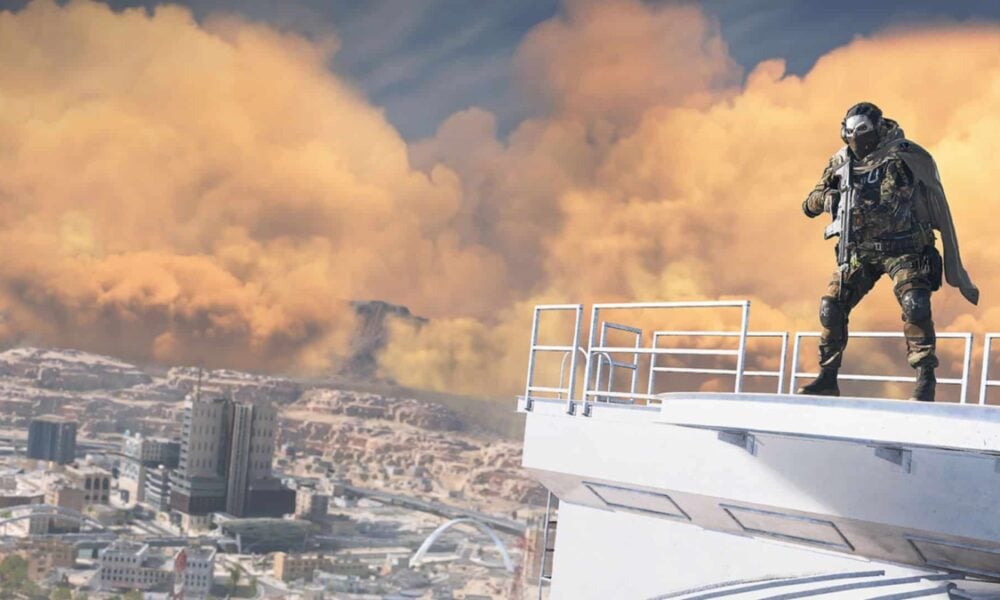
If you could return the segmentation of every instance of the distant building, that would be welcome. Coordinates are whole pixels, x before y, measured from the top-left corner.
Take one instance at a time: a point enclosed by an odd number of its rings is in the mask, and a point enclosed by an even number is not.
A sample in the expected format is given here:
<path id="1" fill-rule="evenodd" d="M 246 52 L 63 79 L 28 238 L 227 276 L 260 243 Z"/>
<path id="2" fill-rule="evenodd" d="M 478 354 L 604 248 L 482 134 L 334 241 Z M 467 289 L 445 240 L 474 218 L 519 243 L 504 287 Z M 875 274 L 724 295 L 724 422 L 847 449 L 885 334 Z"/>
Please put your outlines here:
<path id="1" fill-rule="evenodd" d="M 75 459 L 77 422 L 56 415 L 47 415 L 32 419 L 29 424 L 27 454 L 27 458 L 57 462 L 61 464 L 69 464 Z"/>
<path id="2" fill-rule="evenodd" d="M 273 568 L 273 576 L 282 581 L 312 581 L 315 571 L 323 568 L 331 562 L 325 557 L 314 554 L 292 554 L 284 552 L 277 552 L 274 557 Z"/>
<path id="3" fill-rule="evenodd" d="M 146 471 L 143 498 L 143 503 L 157 511 L 166 512 L 170 510 L 170 496 L 171 476 L 172 470 L 162 466 L 155 468 L 151 468 Z"/>
<path id="4" fill-rule="evenodd" d="M 228 453 L 229 402 L 225 398 L 204 399 L 188 399 L 185 404 L 182 426 L 181 450 L 178 468 L 171 477 L 171 508 L 186 515 L 206 516 L 214 512 L 224 511 L 226 504 L 226 468 Z"/>
<path id="5" fill-rule="evenodd" d="M 144 502 L 146 473 L 147 467 L 141 463 L 127 457 L 123 459 L 120 474 L 118 488 L 122 492 L 123 500 L 131 504 Z"/>
<path id="6" fill-rule="evenodd" d="M 193 599 L 202 599 L 208 596 L 213 583 L 216 552 L 214 548 L 191 547 L 180 550 L 174 559 L 174 569 L 178 577 L 179 594 L 184 598 Z"/>
<path id="7" fill-rule="evenodd" d="M 137 433 L 130 436 L 126 436 L 123 443 L 123 454 L 134 461 L 148 467 L 153 467 L 161 465 L 171 468 L 175 468 L 179 465 L 181 446 L 179 441 L 164 438 L 150 437 Z"/>
<path id="8" fill-rule="evenodd" d="M 277 411 L 269 404 L 233 403 L 231 410 L 230 444 L 229 463 L 227 471 L 227 491 L 226 512 L 241 517 L 257 511 L 250 511 L 250 485 L 270 478 L 277 421 Z"/>
<path id="9" fill-rule="evenodd" d="M 277 426 L 277 410 L 267 402 L 235 402 L 221 397 L 207 400 L 189 399 L 185 404 L 179 465 L 171 479 L 170 504 L 172 509 L 182 513 L 182 520 L 193 522 L 214 512 L 226 512 L 236 517 L 255 516 L 278 516 L 295 512 L 295 494 L 271 476 Z"/>
<path id="10" fill-rule="evenodd" d="M 269 477 L 251 482 L 247 493 L 248 499 L 243 517 L 278 517 L 294 513 L 296 504 L 296 492 L 284 486 L 278 479 Z"/>
<path id="11" fill-rule="evenodd" d="M 53 481 L 45 491 L 45 503 L 50 505 L 67 509 L 82 513 L 86 504 L 86 495 L 84 490 L 76 487 L 65 481 Z M 79 532 L 81 525 L 77 519 L 57 516 L 44 516 L 38 515 L 31 518 L 32 533 L 44 533 L 46 534 Z M 44 520 L 44 525 L 38 524 L 40 520 Z M 40 526 L 44 531 L 39 530 Z"/>
<path id="12" fill-rule="evenodd" d="M 122 452 L 125 456 L 122 467 L 119 484 L 119 488 L 128 493 L 128 502 L 133 503 L 145 503 L 146 475 L 149 470 L 156 467 L 163 466 L 171 469 L 177 467 L 180 459 L 180 442 L 161 438 L 146 437 L 138 433 L 124 438 Z"/>
<path id="13" fill-rule="evenodd" d="M 37 486 L 29 484 L 26 477 L 8 474 L 0 477 L 0 509 L 5 508 L 22 505 L 35 504 L 41 504 L 44 500 L 44 491 Z"/>
<path id="14" fill-rule="evenodd" d="M 237 548 L 240 553 L 258 553 L 303 551 L 316 527 L 310 523 L 294 519 L 274 518 L 251 518 L 247 519 L 232 519 L 220 523 L 219 528 L 222 534 L 236 541 Z"/>
<path id="15" fill-rule="evenodd" d="M 102 590 L 138 590 L 167 589 L 172 588 L 174 580 L 174 561 L 165 556 L 151 553 L 149 545 L 133 541 L 117 540 L 99 552 L 99 582 Z"/>
<path id="16" fill-rule="evenodd" d="M 4 557 L 14 554 L 19 555 L 27 561 L 27 574 L 30 581 L 41 582 L 57 569 L 66 569 L 71 568 L 75 565 L 76 557 L 75 545 L 55 539 L 49 539 L 39 540 L 21 540 L 12 546 L 0 549 L 0 557 Z"/>
<path id="17" fill-rule="evenodd" d="M 84 490 L 84 506 L 96 504 L 107 505 L 110 501 L 110 487 L 111 473 L 99 467 L 85 464 L 80 466 L 71 466 L 66 468 L 65 473 L 68 480 L 72 483 L 73 487 Z"/>
<path id="18" fill-rule="evenodd" d="M 312 489 L 298 489 L 296 492 L 296 505 L 295 516 L 302 519 L 315 521 L 326 517 L 329 509 L 329 495 L 321 494 Z"/>

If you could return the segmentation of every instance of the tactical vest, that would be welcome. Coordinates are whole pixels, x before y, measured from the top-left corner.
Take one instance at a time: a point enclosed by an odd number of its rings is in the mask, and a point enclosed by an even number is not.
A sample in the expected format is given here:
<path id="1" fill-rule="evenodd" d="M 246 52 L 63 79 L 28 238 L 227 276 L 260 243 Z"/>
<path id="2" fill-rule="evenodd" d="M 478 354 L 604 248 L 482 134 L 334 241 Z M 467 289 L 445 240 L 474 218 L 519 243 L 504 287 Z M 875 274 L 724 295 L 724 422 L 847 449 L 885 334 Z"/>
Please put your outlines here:
<path id="1" fill-rule="evenodd" d="M 903 165 L 887 161 L 873 170 L 865 172 L 855 171 L 855 181 L 859 188 L 858 199 L 852 214 L 852 239 L 857 243 L 910 239 L 920 236 L 924 231 L 914 211 L 913 197 L 914 191 L 912 177 Z M 925 240 L 914 240 L 914 246 L 924 246 Z"/>

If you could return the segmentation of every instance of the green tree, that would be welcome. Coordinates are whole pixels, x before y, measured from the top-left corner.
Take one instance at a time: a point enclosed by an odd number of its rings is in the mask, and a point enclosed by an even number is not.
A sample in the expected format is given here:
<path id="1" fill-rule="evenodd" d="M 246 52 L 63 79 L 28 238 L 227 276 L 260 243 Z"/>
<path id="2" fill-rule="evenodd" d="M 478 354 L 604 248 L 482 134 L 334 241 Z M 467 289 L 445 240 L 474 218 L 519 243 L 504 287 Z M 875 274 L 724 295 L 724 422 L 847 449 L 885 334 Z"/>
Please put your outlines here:
<path id="1" fill-rule="evenodd" d="M 124 600 L 142 600 L 143 596 L 142 592 L 135 590 L 131 590 L 127 592 L 124 597 Z"/>
<path id="2" fill-rule="evenodd" d="M 242 573 L 242 569 L 238 566 L 234 566 L 230 569 L 228 581 L 228 586 L 230 594 L 234 593 L 239 583 Z"/>
<path id="3" fill-rule="evenodd" d="M 73 597 L 71 592 L 68 588 L 64 587 L 56 587 L 49 595 L 49 600 L 72 600 Z"/>
<path id="4" fill-rule="evenodd" d="M 19 586 L 27 581 L 27 577 L 28 563 L 23 557 L 17 554 L 11 554 L 4 558 L 0 563 L 0 580 L 6 587 L 11 586 Z"/>

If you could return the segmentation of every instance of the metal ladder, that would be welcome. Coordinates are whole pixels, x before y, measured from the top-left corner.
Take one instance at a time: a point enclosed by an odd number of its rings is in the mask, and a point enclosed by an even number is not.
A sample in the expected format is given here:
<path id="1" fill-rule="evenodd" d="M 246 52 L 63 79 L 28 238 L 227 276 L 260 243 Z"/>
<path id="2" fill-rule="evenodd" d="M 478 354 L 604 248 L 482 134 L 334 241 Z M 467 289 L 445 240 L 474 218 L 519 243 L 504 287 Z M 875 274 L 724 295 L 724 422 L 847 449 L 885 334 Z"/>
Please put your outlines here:
<path id="1" fill-rule="evenodd" d="M 539 553 L 539 565 L 538 600 L 543 600 L 543 591 L 546 585 L 551 585 L 553 560 L 555 549 L 555 541 L 557 530 L 557 523 L 559 499 L 549 491 L 547 498 L 542 537 L 542 547 Z"/>

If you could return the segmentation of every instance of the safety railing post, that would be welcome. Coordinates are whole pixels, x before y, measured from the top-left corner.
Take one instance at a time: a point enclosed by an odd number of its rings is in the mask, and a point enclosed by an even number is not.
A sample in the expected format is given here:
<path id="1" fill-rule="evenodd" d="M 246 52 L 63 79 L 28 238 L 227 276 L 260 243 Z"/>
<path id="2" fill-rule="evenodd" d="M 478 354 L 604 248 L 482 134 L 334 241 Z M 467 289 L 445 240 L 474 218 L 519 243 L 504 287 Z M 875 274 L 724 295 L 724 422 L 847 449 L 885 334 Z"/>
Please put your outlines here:
<path id="1" fill-rule="evenodd" d="M 570 362 L 570 379 L 568 387 L 568 396 L 567 411 L 570 412 L 575 399 L 576 381 L 577 352 L 579 348 L 579 341 L 581 330 L 583 305 L 579 304 L 576 308 L 575 313 L 575 322 L 572 346 L 572 356 Z"/>
<path id="2" fill-rule="evenodd" d="M 589 406 L 589 394 L 591 391 L 591 373 L 594 356 L 591 350 L 594 346 L 599 312 L 599 308 L 596 304 L 592 306 L 590 326 L 588 336 L 587 357 L 584 374 L 584 385 L 582 397 L 582 413 L 587 414 Z M 570 403 L 568 411 L 571 415 L 574 407 Z"/>
<path id="3" fill-rule="evenodd" d="M 742 383 L 745 361 L 746 342 L 747 336 L 749 318 L 750 302 L 745 300 L 742 307 L 742 313 L 736 371 L 734 390 L 735 393 L 740 393 L 742 388 Z"/>
<path id="4" fill-rule="evenodd" d="M 988 333 L 985 335 L 979 396 L 979 405 L 986 405 L 987 401 L 988 389 L 993 382 L 989 379 L 989 374 L 991 355 L 991 347 L 994 340 L 1000 337 L 1000 334 L 994 333 Z"/>
<path id="5" fill-rule="evenodd" d="M 596 364 L 594 384 L 594 389 L 600 390 L 601 386 L 603 371 L 603 356 L 599 356 Z M 614 367 L 610 355 L 607 357 L 608 361 L 609 376 L 608 391 L 611 391 L 614 381 Z M 606 326 L 602 326 L 599 338 L 599 346 L 606 346 L 606 336 L 607 330 Z M 588 406 L 585 397 L 584 402 L 584 407 Z"/>
<path id="6" fill-rule="evenodd" d="M 527 373 L 527 378 L 525 392 L 525 410 L 529 411 L 533 410 L 532 390 L 531 390 L 533 382 L 535 357 L 538 335 L 538 325 L 540 308 L 535 306 L 533 313 L 531 336 Z"/>
<path id="7" fill-rule="evenodd" d="M 802 337 L 801 332 L 796 332 L 794 340 L 792 355 L 792 360 L 789 378 L 790 379 L 788 393 L 793 395 L 796 391 L 796 386 L 798 375 L 799 361 L 800 345 Z"/>
<path id="8" fill-rule="evenodd" d="M 633 354 L 633 359 L 632 376 L 630 390 L 635 395 L 636 391 L 638 374 L 639 370 L 640 354 L 638 351 L 641 347 L 642 335 L 641 331 L 636 333 L 636 338 L 635 347 L 637 352 Z"/>
<path id="9" fill-rule="evenodd" d="M 783 393 L 784 385 L 786 362 L 786 358 L 788 346 L 788 339 L 789 337 L 788 332 L 782 332 L 781 339 L 781 343 L 778 374 L 777 393 Z"/>
<path id="10" fill-rule="evenodd" d="M 647 395 L 653 395 L 655 375 L 657 367 L 657 354 L 653 353 L 650 357 L 650 365 L 648 374 Z M 654 331 L 652 337 L 651 343 L 654 350 L 657 348 L 657 344 L 659 337 L 659 332 Z"/>
<path id="11" fill-rule="evenodd" d="M 968 400 L 968 391 L 970 375 L 973 343 L 973 333 L 967 333 L 965 339 L 965 344 L 963 362 L 963 366 L 962 381 L 960 391 L 960 403 L 965 404 Z"/>

